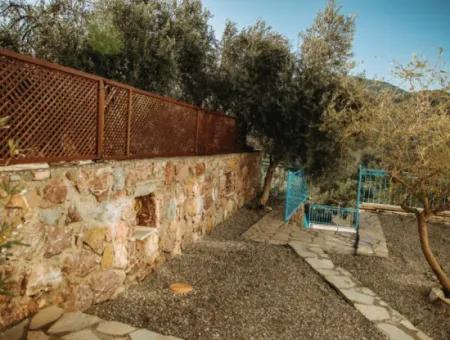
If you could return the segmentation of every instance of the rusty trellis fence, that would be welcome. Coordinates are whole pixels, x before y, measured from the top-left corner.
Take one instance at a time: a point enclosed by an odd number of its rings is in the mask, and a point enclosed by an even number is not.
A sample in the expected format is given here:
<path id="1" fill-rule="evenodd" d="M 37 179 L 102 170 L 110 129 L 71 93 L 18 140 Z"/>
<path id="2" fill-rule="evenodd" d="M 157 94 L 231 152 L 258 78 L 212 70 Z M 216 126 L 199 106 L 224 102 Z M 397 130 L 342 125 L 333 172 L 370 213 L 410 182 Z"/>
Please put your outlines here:
<path id="1" fill-rule="evenodd" d="M 237 151 L 238 130 L 235 119 L 219 113 L 212 113 L 191 105 L 134 88 L 130 86 L 70 68 L 15 53 L 4 49 L 0 49 L 0 117 L 8 117 L 8 128 L 0 130 L 0 163 L 4 164 L 9 155 L 8 141 L 13 139 L 24 155 L 12 159 L 11 163 L 49 162 L 95 159 L 121 159 L 151 157 L 199 155 L 226 153 Z"/>

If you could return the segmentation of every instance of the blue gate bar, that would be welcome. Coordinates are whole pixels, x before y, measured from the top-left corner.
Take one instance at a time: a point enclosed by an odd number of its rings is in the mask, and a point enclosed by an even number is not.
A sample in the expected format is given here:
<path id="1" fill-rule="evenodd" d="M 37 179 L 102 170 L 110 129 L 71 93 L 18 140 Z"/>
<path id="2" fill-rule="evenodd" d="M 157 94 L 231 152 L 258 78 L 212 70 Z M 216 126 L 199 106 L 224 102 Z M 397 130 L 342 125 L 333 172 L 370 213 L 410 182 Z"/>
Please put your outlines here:
<path id="1" fill-rule="evenodd" d="M 295 171 L 289 170 L 287 176 L 286 193 L 285 208 L 284 219 L 287 223 L 289 220 L 300 207 L 303 203 L 307 201 L 309 195 L 308 188 L 305 176 L 303 170 L 297 170 Z"/>

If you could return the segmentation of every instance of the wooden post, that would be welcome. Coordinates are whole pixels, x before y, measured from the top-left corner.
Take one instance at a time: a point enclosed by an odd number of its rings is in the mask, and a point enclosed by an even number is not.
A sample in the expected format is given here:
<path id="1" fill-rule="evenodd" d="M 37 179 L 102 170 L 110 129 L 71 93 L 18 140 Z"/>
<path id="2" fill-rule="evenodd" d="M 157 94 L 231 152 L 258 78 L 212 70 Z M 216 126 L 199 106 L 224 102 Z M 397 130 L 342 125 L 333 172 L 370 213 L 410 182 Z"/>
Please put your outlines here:
<path id="1" fill-rule="evenodd" d="M 99 80 L 98 93 L 98 121 L 97 125 L 98 129 L 97 134 L 97 155 L 98 159 L 103 159 L 104 147 L 104 134 L 105 112 L 105 88 L 103 80 Z"/>
<path id="2" fill-rule="evenodd" d="M 126 156 L 130 156 L 130 152 L 131 132 L 131 126 L 132 106 L 132 91 L 130 88 L 128 91 L 128 113 L 127 132 L 127 139 L 126 152 Z"/>

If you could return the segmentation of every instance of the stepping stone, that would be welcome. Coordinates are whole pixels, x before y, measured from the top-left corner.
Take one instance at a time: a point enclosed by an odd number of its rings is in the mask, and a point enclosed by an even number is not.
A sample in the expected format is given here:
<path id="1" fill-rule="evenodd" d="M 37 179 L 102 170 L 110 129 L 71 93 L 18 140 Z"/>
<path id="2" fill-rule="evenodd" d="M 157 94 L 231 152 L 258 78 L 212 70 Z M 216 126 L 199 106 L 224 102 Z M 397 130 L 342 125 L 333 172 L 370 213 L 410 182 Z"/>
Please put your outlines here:
<path id="1" fill-rule="evenodd" d="M 288 243 L 289 245 L 297 254 L 303 258 L 314 258 L 318 256 L 314 253 L 308 250 L 306 246 L 302 243 L 294 241 L 292 241 Z"/>
<path id="2" fill-rule="evenodd" d="M 69 332 L 75 332 L 92 326 L 100 322 L 102 320 L 95 316 L 94 316 L 79 312 L 72 312 L 64 314 L 55 324 L 53 324 L 50 328 L 47 333 L 49 334 L 53 334 Z"/>
<path id="3" fill-rule="evenodd" d="M 403 331 L 397 327 L 393 325 L 385 323 L 380 323 L 376 325 L 376 326 L 391 339 L 400 340 L 414 340 L 414 338 Z"/>
<path id="4" fill-rule="evenodd" d="M 29 323 L 29 319 L 24 320 L 18 324 L 8 329 L 1 333 L 0 334 L 0 340 L 21 340 L 23 337 L 25 333 L 25 329 L 26 329 Z"/>
<path id="5" fill-rule="evenodd" d="M 331 276 L 325 276 L 325 279 L 335 287 L 339 289 L 343 289 L 350 288 L 354 287 L 355 285 L 354 281 L 350 278 L 346 276 L 337 275 L 333 275 Z"/>
<path id="6" fill-rule="evenodd" d="M 337 270 L 333 269 L 325 269 L 319 268 L 315 268 L 313 269 L 321 275 L 324 276 L 339 276 L 340 274 Z"/>
<path id="7" fill-rule="evenodd" d="M 363 304 L 372 305 L 374 302 L 374 297 L 369 295 L 364 294 L 355 290 L 356 289 L 342 289 L 341 291 L 342 293 L 346 298 L 354 303 L 359 303 Z"/>
<path id="8" fill-rule="evenodd" d="M 326 269 L 330 269 L 334 268 L 334 266 L 332 262 L 330 260 L 326 259 L 321 259 L 309 258 L 305 258 L 306 262 L 311 265 L 314 269 L 319 268 Z"/>
<path id="9" fill-rule="evenodd" d="M 35 314 L 31 320 L 29 329 L 33 330 L 38 329 L 48 325 L 53 322 L 57 320 L 63 315 L 64 311 L 60 308 L 56 306 L 51 306 L 40 310 L 36 315 Z"/>
<path id="10" fill-rule="evenodd" d="M 141 329 L 129 334 L 130 340 L 180 340 L 182 339 L 178 338 L 171 336 L 167 336 L 154 332 L 144 329 Z"/>
<path id="11" fill-rule="evenodd" d="M 89 329 L 85 329 L 74 333 L 71 333 L 61 338 L 64 340 L 100 340 L 100 339 L 93 331 Z"/>
<path id="12" fill-rule="evenodd" d="M 44 333 L 45 332 L 39 331 L 29 331 L 27 335 L 27 340 L 47 340 L 51 338 Z"/>
<path id="13" fill-rule="evenodd" d="M 367 305 L 359 304 L 355 303 L 355 308 L 359 310 L 366 318 L 372 321 L 378 321 L 385 320 L 390 318 L 390 316 L 386 308 L 372 305 Z"/>
<path id="14" fill-rule="evenodd" d="M 119 322 L 115 321 L 107 321 L 100 323 L 97 328 L 97 331 L 104 334 L 115 336 L 123 336 L 136 330 L 137 329 L 133 327 L 124 323 Z"/>

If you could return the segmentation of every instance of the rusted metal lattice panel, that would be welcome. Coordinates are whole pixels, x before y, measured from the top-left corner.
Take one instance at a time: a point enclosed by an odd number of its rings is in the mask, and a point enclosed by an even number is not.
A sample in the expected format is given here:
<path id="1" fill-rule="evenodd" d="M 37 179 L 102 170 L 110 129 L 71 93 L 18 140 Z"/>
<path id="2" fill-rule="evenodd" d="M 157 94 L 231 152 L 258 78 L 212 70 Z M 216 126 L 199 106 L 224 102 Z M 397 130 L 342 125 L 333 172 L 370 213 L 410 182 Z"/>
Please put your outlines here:
<path id="1" fill-rule="evenodd" d="M 9 158 L 8 140 L 14 140 L 23 154 L 10 162 L 15 163 L 65 161 L 88 159 L 118 159 L 162 156 L 182 156 L 232 152 L 236 151 L 237 131 L 236 120 L 221 114 L 213 114 L 191 105 L 130 87 L 123 84 L 59 65 L 15 53 L 4 49 L 0 49 L 0 118 L 9 117 L 9 128 L 0 130 L 0 164 L 5 163 Z"/>
<path id="2" fill-rule="evenodd" d="M 216 114 L 205 113 L 200 115 L 199 124 L 200 122 L 199 132 L 199 152 L 203 154 L 226 153 L 236 151 L 237 131 L 236 122 L 234 118 Z"/>
<path id="3" fill-rule="evenodd" d="M 152 96 L 141 93 L 133 92 L 132 97 L 131 124 L 130 135 L 131 133 L 130 150 L 131 155 L 136 157 L 151 156 L 157 156 L 194 155 L 196 148 L 196 128 L 197 110 L 187 105 L 182 105 L 168 101 L 155 96 Z"/>
<path id="4" fill-rule="evenodd" d="M 104 125 L 104 157 L 108 159 L 112 159 L 116 158 L 120 159 L 127 157 L 127 132 L 128 120 L 129 92 L 126 88 L 118 86 L 105 82 L 105 102 Z"/>
<path id="5" fill-rule="evenodd" d="M 13 140 L 21 150 L 22 155 L 12 159 L 11 163 L 84 159 L 96 157 L 97 128 L 97 103 L 98 81 L 21 60 L 2 54 L 0 58 L 0 117 L 8 117 L 9 128 L 0 130 L 0 159 L 4 161 L 10 157 L 8 145 L 8 140 Z"/>

